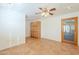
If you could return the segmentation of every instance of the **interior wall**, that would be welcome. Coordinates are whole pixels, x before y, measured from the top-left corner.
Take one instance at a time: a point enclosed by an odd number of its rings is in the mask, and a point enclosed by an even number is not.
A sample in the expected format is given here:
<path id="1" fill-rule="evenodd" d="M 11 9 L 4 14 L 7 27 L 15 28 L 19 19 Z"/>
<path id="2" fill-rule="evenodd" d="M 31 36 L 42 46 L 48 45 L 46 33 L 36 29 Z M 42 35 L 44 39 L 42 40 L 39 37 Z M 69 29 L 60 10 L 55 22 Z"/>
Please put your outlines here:
<path id="1" fill-rule="evenodd" d="M 15 10 L 13 10 L 7 7 L 8 8 L 1 8 L 0 11 L 0 50 L 14 46 L 15 46 L 19 44 L 23 44 L 25 41 L 25 18 L 24 20 L 25 16 L 23 16 L 23 14 Z"/>
<path id="2" fill-rule="evenodd" d="M 28 37 L 30 36 L 30 25 L 32 21 L 26 19 L 26 28 L 25 26 L 26 31 L 25 29 L 26 33 L 25 32 L 27 38 Z"/>
<path id="3" fill-rule="evenodd" d="M 59 16 L 55 16 L 57 17 L 51 17 L 47 18 L 43 19 L 45 18 L 41 19 L 41 37 L 43 38 L 47 38 L 53 40 L 60 41 L 61 39 L 61 32 L 60 34 L 61 30 L 61 21 Z"/>
<path id="4" fill-rule="evenodd" d="M 61 19 L 63 18 L 67 18 L 74 17 L 78 16 L 78 36 L 79 34 L 79 12 L 75 12 L 73 13 L 65 14 L 57 16 L 54 16 L 46 18 L 42 18 L 41 21 L 41 37 L 43 38 L 47 38 L 53 40 L 55 40 L 61 42 Z M 78 46 L 79 44 L 79 35 L 78 37 Z"/>

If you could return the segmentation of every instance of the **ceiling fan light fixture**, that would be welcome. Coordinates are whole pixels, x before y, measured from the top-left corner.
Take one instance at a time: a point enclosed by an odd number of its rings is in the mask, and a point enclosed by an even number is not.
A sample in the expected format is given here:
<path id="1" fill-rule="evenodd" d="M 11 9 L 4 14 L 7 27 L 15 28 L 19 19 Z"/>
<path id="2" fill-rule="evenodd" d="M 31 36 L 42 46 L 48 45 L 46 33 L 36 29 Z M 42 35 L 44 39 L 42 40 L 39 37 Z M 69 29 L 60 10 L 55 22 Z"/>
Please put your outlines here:
<path id="1" fill-rule="evenodd" d="M 48 12 L 44 12 L 40 15 L 42 16 L 46 16 L 45 17 L 49 15 L 49 13 Z"/>
<path id="2" fill-rule="evenodd" d="M 42 14 L 41 12 L 41 16 L 44 16 L 45 15 L 44 11 Z"/>

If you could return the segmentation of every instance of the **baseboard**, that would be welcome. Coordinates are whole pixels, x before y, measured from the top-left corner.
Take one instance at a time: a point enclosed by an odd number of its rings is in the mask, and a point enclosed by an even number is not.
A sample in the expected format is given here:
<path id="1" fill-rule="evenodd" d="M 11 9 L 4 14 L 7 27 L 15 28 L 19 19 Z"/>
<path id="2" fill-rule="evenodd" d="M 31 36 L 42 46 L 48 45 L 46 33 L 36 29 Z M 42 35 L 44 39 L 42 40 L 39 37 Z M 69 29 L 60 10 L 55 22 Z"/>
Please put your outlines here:
<path id="1" fill-rule="evenodd" d="M 48 38 L 46 38 L 42 37 L 41 39 L 51 40 L 59 42 L 60 42 L 62 41 L 52 39 Z"/>
<path id="2" fill-rule="evenodd" d="M 24 40 L 13 44 L 12 44 L 0 49 L 0 51 L 7 49 L 18 46 L 19 45 L 24 44 L 26 42 Z"/>

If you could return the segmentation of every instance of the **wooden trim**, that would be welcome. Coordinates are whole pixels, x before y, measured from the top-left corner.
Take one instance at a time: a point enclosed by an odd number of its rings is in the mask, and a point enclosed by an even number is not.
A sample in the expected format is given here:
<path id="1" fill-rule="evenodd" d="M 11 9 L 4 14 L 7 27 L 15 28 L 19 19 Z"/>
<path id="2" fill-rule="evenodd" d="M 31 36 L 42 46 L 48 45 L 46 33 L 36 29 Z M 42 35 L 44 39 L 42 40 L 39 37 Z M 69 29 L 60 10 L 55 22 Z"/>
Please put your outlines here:
<path id="1" fill-rule="evenodd" d="M 66 18 L 62 19 L 61 24 L 61 33 L 62 43 L 65 42 L 70 44 L 74 44 L 75 47 L 78 47 L 78 17 L 74 17 L 70 18 Z M 74 43 L 70 41 L 69 42 L 65 40 L 64 39 L 64 34 L 63 29 L 64 31 L 63 24 L 64 26 L 63 21 L 66 20 L 73 20 L 71 19 L 75 20 L 75 25 L 74 23 L 75 27 L 75 30 L 74 35 L 75 33 L 74 39 Z"/>
<path id="2" fill-rule="evenodd" d="M 77 20 L 74 18 L 78 18 L 77 15 L 76 17 L 66 18 L 62 18 L 62 20 L 68 20 L 66 19 L 70 20 L 73 19 Z"/>
<path id="3" fill-rule="evenodd" d="M 75 43 L 74 41 L 75 46 L 78 46 L 78 17 L 75 17 L 74 20 L 76 20 L 75 25 Z"/>

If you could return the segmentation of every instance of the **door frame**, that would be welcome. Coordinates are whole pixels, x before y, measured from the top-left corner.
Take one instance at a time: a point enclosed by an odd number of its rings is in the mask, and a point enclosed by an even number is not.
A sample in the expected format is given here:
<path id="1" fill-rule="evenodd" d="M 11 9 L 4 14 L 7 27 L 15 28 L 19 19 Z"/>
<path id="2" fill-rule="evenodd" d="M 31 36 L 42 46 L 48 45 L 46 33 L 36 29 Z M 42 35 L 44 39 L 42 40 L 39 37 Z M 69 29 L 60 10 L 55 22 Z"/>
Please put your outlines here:
<path id="1" fill-rule="evenodd" d="M 78 47 L 78 17 L 72 17 L 70 18 L 63 18 L 61 21 L 61 35 L 62 41 L 61 39 L 62 43 L 67 43 L 72 44 L 77 47 Z M 70 41 L 68 41 L 64 40 L 64 34 L 63 30 L 64 32 L 63 25 L 64 25 L 63 22 L 65 20 L 73 20 L 71 19 L 75 20 L 75 30 L 74 35 L 75 33 L 74 39 L 74 43 L 73 43 Z"/>

